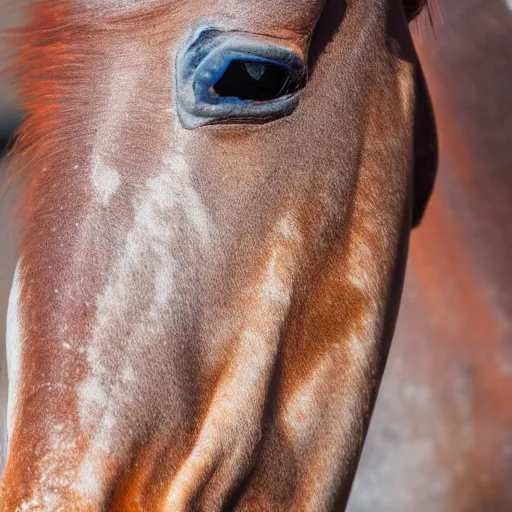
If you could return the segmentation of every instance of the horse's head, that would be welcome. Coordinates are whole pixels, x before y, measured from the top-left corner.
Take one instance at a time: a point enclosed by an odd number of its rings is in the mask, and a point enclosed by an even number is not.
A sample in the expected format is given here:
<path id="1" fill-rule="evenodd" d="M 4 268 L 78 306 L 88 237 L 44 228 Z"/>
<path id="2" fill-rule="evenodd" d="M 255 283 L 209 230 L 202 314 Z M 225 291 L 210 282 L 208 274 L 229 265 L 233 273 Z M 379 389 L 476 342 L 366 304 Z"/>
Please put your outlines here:
<path id="1" fill-rule="evenodd" d="M 5 510 L 220 510 L 325 510 L 346 500 L 393 329 L 400 293 L 408 236 L 414 217 L 419 217 L 429 194 L 435 165 L 435 136 L 430 107 L 406 23 L 421 2 L 380 0 L 251 0 L 197 1 L 39 0 L 32 6 L 32 23 L 21 40 L 20 85 L 28 115 L 18 142 L 18 153 L 28 167 L 22 198 L 23 224 L 20 257 L 10 305 L 10 449 L 0 502 Z"/>

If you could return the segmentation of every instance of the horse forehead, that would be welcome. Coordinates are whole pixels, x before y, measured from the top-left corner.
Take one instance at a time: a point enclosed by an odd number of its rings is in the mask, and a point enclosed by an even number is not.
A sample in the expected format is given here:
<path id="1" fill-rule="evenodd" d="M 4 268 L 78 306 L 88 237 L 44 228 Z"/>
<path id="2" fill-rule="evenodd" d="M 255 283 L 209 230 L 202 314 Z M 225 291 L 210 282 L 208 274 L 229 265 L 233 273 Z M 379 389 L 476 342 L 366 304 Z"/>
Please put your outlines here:
<path id="1" fill-rule="evenodd" d="M 86 10 L 103 9 L 115 9 L 117 10 L 134 9 L 145 7 L 145 8 L 165 4 L 165 0 L 145 0 L 142 2 L 139 0 L 73 0 L 72 4 L 74 7 Z"/>
<path id="2" fill-rule="evenodd" d="M 179 0 L 179 2 L 166 0 L 145 0 L 142 2 L 139 0 L 73 0 L 74 5 L 83 9 L 94 9 L 99 8 L 124 10 L 122 9 L 138 9 L 156 6 L 166 6 L 170 5 L 177 9 L 183 6 L 189 6 L 193 4 L 208 6 L 214 5 L 223 8 L 233 5 L 237 5 L 239 11 L 250 11 L 252 6 L 257 5 L 258 7 L 273 6 L 283 9 L 292 10 L 312 8 L 320 6 L 324 4 L 326 0 L 296 0 L 292 3 L 288 0 L 254 0 L 251 2 L 241 2 L 237 0 Z"/>
<path id="3" fill-rule="evenodd" d="M 177 1 L 163 0 L 146 0 L 142 2 L 138 0 L 72 0 L 73 7 L 79 11 L 89 11 L 101 13 L 105 11 L 111 13 L 132 13 L 153 8 L 162 8 L 162 17 L 168 15 L 172 17 L 173 12 L 187 12 L 187 19 L 191 19 L 190 13 L 191 7 L 195 13 L 206 13 L 210 16 L 217 14 L 225 13 L 229 20 L 263 21 L 266 17 L 272 24 L 286 23 L 288 21 L 303 21 L 309 24 L 316 19 L 318 13 L 325 4 L 325 0 L 295 0 L 291 2 L 287 0 L 254 0 L 250 2 L 240 2 L 240 0 L 181 0 Z"/>

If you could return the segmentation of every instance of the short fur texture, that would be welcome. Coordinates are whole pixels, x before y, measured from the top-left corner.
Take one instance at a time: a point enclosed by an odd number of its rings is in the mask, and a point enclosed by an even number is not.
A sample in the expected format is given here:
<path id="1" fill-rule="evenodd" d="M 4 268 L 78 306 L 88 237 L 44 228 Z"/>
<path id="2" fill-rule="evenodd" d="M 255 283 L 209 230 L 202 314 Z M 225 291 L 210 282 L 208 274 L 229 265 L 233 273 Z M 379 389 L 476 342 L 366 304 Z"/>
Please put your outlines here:
<path id="1" fill-rule="evenodd" d="M 222 1 L 140 2 L 40 0 L 31 5 L 31 26 L 20 34 L 19 84 L 27 115 L 15 149 L 27 172 L 21 202 L 23 226 L 13 318 L 17 391 L 14 398 L 8 462 L 0 490 L 0 510 L 90 511 L 271 510 L 341 510 L 346 503 L 389 347 L 398 306 L 418 173 L 424 173 L 432 186 L 433 123 L 422 123 L 430 113 L 403 8 L 395 2 L 364 0 L 348 3 L 299 0 L 292 9 L 288 0 Z M 312 71 L 298 107 L 291 116 L 266 125 L 212 126 L 187 132 L 179 123 L 174 102 L 176 51 L 206 22 L 223 31 L 242 31 L 286 45 L 304 58 L 313 54 Z M 428 194 L 418 195 L 422 211 Z M 417 129 L 429 125 L 429 134 Z"/>

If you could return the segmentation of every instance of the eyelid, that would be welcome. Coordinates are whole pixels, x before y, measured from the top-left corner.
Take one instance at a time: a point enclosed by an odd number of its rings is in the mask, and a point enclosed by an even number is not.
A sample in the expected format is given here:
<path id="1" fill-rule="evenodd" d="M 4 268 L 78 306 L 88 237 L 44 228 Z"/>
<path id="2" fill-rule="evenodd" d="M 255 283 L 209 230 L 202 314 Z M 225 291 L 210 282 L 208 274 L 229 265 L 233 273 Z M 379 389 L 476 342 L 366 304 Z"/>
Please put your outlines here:
<path id="1" fill-rule="evenodd" d="M 212 29 L 208 29 L 199 33 L 178 55 L 176 63 L 176 97 L 178 113 L 183 126 L 192 129 L 209 124 L 226 123 L 266 122 L 291 113 L 298 103 L 298 96 L 306 78 L 306 68 L 303 59 L 293 50 L 283 45 L 268 41 L 249 33 L 233 32 L 222 32 Z M 297 92 L 268 100 L 260 101 L 244 100 L 234 97 L 221 97 L 212 93 L 213 86 L 223 75 L 234 60 L 262 62 L 285 67 L 300 85 Z"/>

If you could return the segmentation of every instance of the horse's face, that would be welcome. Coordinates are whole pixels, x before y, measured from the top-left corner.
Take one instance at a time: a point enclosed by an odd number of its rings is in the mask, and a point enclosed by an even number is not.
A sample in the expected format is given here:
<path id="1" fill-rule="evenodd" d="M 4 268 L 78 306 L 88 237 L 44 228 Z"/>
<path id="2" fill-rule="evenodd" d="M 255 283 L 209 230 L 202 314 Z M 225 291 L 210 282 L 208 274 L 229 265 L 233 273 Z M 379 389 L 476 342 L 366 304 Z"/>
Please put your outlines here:
<path id="1" fill-rule="evenodd" d="M 193 504 L 212 511 L 229 501 L 271 511 L 299 505 L 315 511 L 345 500 L 394 323 L 411 214 L 413 168 L 417 165 L 415 130 L 418 100 L 414 55 L 402 6 L 397 2 L 358 0 L 345 4 L 315 0 L 289 0 L 147 2 L 77 1 L 55 3 L 54 17 L 42 17 L 42 7 L 35 7 L 41 44 L 36 78 L 28 68 L 21 79 L 25 94 L 36 97 L 24 133 L 38 144 L 30 147 L 33 165 L 26 186 L 26 223 L 11 308 L 11 346 L 17 360 L 12 364 L 11 443 L 3 499 L 7 504 L 42 503 L 44 511 L 72 505 L 99 508 L 109 503 L 128 511 L 136 502 L 150 510 L 181 510 Z M 40 93 L 50 83 L 54 94 Z"/>

